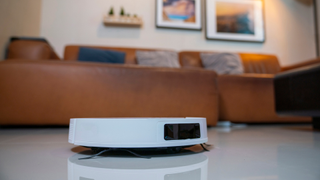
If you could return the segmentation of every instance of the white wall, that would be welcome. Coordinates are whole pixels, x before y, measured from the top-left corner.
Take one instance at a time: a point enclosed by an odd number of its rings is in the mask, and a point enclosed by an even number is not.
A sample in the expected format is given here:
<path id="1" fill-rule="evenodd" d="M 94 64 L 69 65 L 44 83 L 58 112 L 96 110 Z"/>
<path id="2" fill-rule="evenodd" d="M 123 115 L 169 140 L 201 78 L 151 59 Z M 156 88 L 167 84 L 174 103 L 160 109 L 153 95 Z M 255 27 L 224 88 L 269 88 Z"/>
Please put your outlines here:
<path id="1" fill-rule="evenodd" d="M 47 37 L 60 56 L 62 56 L 65 45 L 70 44 L 102 45 L 109 46 L 136 47 L 167 48 L 177 50 L 208 50 L 217 51 L 250 52 L 275 54 L 279 57 L 281 65 L 290 65 L 316 56 L 315 49 L 313 13 L 312 6 L 308 6 L 294 0 L 265 0 L 266 38 L 266 43 L 249 43 L 206 40 L 204 31 L 173 30 L 169 29 L 160 29 L 155 27 L 155 0 L 43 0 L 42 7 L 41 36 Z M 144 19 L 144 25 L 141 29 L 137 28 L 105 27 L 102 23 L 102 18 L 109 10 L 112 5 L 118 14 L 122 5 L 128 13 L 137 14 Z"/>
<path id="2" fill-rule="evenodd" d="M 13 36 L 39 36 L 40 32 L 40 26 L 41 4 L 41 0 L 0 0 L 0 60 L 4 59 L 5 50 L 10 37 Z"/>

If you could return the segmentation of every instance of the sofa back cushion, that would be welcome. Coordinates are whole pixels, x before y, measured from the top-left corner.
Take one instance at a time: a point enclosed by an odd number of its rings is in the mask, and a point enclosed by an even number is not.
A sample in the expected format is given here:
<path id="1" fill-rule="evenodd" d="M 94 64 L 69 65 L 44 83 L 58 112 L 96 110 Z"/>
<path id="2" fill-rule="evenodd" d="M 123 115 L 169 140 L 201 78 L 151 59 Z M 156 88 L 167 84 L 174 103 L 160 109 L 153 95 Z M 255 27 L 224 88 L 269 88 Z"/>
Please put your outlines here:
<path id="1" fill-rule="evenodd" d="M 248 73 L 269 74 L 275 74 L 280 72 L 281 70 L 280 65 L 276 56 L 272 55 L 256 54 L 243 53 L 239 53 L 242 63 L 244 69 L 244 73 Z M 197 68 L 198 67 L 200 63 L 202 67 L 203 66 L 201 60 L 200 53 L 209 53 L 211 52 L 202 51 L 204 52 L 196 51 L 181 51 L 179 54 L 179 58 L 182 68 L 186 68 L 187 66 L 189 69 L 190 64 L 196 64 Z M 199 63 L 195 63 L 196 60 Z M 188 61 L 192 61 L 193 62 L 188 62 Z"/>
<path id="2" fill-rule="evenodd" d="M 199 61 L 196 57 L 189 55 L 184 55 L 183 57 L 179 57 L 180 65 L 181 63 L 181 68 L 190 69 L 200 69 L 204 68 L 204 67 L 201 60 Z"/>
<path id="3" fill-rule="evenodd" d="M 79 48 L 81 47 L 85 47 L 101 49 L 106 50 L 112 50 L 116 51 L 123 52 L 126 54 L 125 57 L 125 64 L 137 64 L 136 53 L 137 50 L 146 51 L 153 51 L 157 49 L 152 49 L 134 48 L 128 48 L 114 47 L 96 46 L 85 46 L 73 45 L 69 45 L 65 47 L 64 58 L 64 60 L 71 61 L 76 61 L 78 60 Z"/>
<path id="4" fill-rule="evenodd" d="M 240 56 L 242 60 L 242 63 L 244 67 L 244 71 L 247 73 L 251 73 L 268 74 L 276 74 L 280 72 L 281 70 L 281 68 L 278 59 L 275 55 L 256 54 L 244 53 L 239 53 Z"/>

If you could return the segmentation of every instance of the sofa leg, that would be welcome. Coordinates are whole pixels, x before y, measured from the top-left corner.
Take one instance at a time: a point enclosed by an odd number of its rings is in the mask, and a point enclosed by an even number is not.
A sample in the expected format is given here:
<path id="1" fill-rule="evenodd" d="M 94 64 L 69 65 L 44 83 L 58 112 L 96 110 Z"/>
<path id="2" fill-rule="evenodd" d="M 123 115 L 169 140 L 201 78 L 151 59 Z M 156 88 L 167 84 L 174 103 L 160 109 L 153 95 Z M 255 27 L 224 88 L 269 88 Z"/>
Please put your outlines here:
<path id="1" fill-rule="evenodd" d="M 320 117 L 313 117 L 313 128 L 316 129 L 320 130 Z"/>

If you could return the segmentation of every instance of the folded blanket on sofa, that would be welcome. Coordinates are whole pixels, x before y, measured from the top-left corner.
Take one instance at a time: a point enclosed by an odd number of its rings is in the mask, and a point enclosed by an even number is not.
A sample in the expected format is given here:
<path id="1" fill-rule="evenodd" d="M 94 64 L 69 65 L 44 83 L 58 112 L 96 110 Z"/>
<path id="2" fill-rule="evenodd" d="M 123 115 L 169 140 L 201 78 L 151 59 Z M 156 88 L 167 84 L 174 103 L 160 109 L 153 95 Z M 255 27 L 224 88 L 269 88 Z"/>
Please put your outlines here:
<path id="1" fill-rule="evenodd" d="M 242 74 L 244 71 L 244 69 L 239 55 L 235 53 L 202 53 L 200 54 L 202 63 L 205 69 L 213 70 L 217 72 L 215 73 L 222 74 Z"/>

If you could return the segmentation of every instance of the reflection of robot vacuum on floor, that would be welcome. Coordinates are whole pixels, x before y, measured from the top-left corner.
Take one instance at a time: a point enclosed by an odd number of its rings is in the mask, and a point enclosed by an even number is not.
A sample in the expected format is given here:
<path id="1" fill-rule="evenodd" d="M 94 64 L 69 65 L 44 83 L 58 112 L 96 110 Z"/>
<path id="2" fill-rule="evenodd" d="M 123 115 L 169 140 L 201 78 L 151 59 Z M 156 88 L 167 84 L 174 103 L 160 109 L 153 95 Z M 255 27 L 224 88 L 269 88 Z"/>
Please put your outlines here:
<path id="1" fill-rule="evenodd" d="M 77 160 L 86 156 L 82 154 L 76 154 L 68 159 L 68 180 L 98 180 L 102 179 L 123 180 L 131 179 L 148 180 L 152 179 L 171 180 L 207 180 L 207 173 L 208 157 L 201 153 L 189 155 L 164 157 L 157 157 L 150 159 L 146 159 L 130 157 L 131 158 L 119 157 L 105 157 L 86 160 Z"/>
<path id="2" fill-rule="evenodd" d="M 98 155 L 108 151 L 112 151 L 116 150 L 121 151 L 126 151 L 137 156 L 144 157 L 139 155 L 135 151 L 143 150 L 146 149 L 165 150 L 169 153 L 177 153 L 183 148 L 199 144 L 205 149 L 202 144 L 207 142 L 207 127 L 205 118 L 79 118 L 70 120 L 69 135 L 69 142 L 73 144 L 91 148 Z M 89 157 L 88 158 L 94 157 L 96 155 Z"/>

